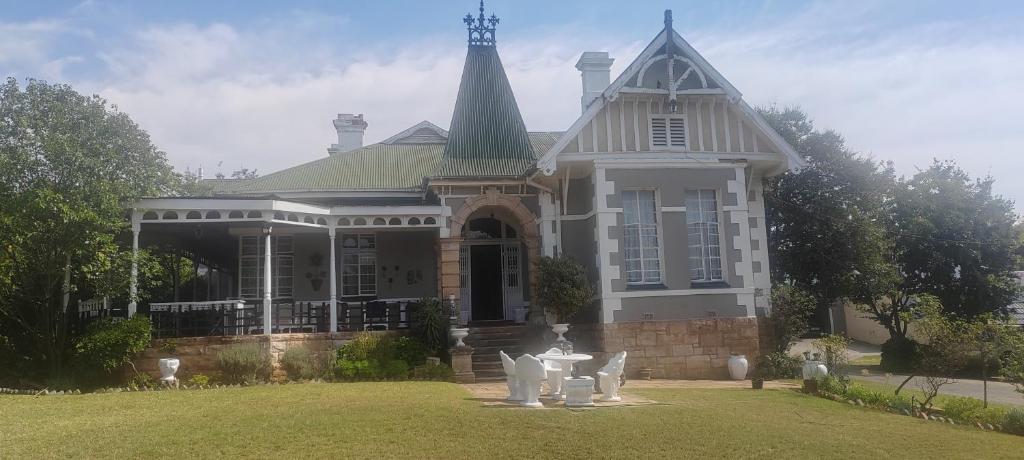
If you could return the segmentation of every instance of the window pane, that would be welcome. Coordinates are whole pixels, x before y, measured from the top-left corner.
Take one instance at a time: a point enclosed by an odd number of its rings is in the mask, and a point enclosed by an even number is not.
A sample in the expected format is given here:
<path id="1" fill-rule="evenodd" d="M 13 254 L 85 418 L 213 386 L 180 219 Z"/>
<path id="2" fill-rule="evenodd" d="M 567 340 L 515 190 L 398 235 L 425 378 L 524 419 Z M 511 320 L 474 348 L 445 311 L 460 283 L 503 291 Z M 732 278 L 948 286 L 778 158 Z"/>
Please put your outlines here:
<path id="1" fill-rule="evenodd" d="M 686 210 L 688 229 L 688 243 L 690 255 L 689 259 L 691 276 L 692 281 L 713 281 L 722 279 L 722 271 L 720 253 L 720 243 L 717 202 L 715 190 L 687 190 Z"/>

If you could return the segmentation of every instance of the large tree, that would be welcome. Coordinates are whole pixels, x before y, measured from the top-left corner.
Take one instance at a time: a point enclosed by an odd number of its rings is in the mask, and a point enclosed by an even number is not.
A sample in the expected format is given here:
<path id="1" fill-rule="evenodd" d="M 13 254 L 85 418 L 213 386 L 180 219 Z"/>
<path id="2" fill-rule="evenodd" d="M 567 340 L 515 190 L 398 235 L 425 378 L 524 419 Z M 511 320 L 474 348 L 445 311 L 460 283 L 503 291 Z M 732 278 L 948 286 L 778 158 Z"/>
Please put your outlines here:
<path id="1" fill-rule="evenodd" d="M 1013 301 L 1017 293 L 1017 281 L 1012 272 L 1018 265 L 1018 254 L 1021 248 L 1021 231 L 1012 202 L 992 193 L 992 177 L 975 180 L 952 162 L 935 161 L 929 168 L 901 181 L 896 193 L 893 235 L 897 250 L 897 256 L 903 277 L 893 302 L 905 305 L 918 295 L 931 294 L 938 298 L 947 314 L 970 319 L 982 313 L 1000 311 Z"/>
<path id="2" fill-rule="evenodd" d="M 873 303 L 890 293 L 897 280 L 897 274 L 892 257 L 893 243 L 886 233 L 895 179 L 892 165 L 878 162 L 849 150 L 842 136 L 833 131 L 819 131 L 801 110 L 792 108 L 782 110 L 773 107 L 760 110 L 773 128 L 788 141 L 807 162 L 807 166 L 797 171 L 787 172 L 768 181 L 765 191 L 772 276 L 775 281 L 794 285 L 812 294 L 821 313 L 838 300 L 849 299 L 859 303 Z M 828 316 L 821 314 L 819 321 Z"/>
<path id="3" fill-rule="evenodd" d="M 81 294 L 121 289 L 126 255 L 127 207 L 140 197 L 166 194 L 178 188 L 181 179 L 174 174 L 165 157 L 151 142 L 149 136 L 125 114 L 97 96 L 83 96 L 69 87 L 29 79 L 23 88 L 13 78 L 0 85 L 0 197 L 0 307 L 0 336 L 7 336 L 14 350 L 44 376 L 60 374 L 69 349 L 73 307 Z"/>

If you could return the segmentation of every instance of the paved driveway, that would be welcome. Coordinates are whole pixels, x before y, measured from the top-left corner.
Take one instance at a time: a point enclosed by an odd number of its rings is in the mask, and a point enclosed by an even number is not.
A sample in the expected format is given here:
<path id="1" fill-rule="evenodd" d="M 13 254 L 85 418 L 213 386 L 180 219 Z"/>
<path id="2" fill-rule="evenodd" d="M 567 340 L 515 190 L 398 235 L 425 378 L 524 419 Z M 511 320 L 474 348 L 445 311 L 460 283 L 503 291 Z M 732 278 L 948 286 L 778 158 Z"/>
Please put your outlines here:
<path id="1" fill-rule="evenodd" d="M 988 381 L 988 401 L 996 403 L 1024 406 L 1024 394 L 1016 392 L 1013 385 L 1006 383 Z M 959 379 L 954 382 L 941 387 L 939 394 L 983 399 L 984 392 L 982 380 Z M 868 381 L 898 386 L 907 376 L 893 374 L 889 376 L 875 372 L 866 375 L 853 369 L 850 374 L 851 379 Z M 920 389 L 919 384 L 924 383 L 924 379 L 920 377 L 915 377 L 903 388 Z"/>

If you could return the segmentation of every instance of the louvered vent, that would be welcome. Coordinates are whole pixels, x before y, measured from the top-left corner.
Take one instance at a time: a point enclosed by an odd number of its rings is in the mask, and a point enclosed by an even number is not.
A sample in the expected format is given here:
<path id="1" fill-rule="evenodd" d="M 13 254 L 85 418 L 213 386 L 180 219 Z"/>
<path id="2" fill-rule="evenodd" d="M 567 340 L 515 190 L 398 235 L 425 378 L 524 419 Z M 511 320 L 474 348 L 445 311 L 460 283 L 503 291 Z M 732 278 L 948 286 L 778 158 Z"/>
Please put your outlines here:
<path id="1" fill-rule="evenodd" d="M 663 147 L 667 146 L 668 138 L 666 119 L 664 118 L 651 118 L 652 140 L 652 144 L 656 147 Z"/>
<path id="2" fill-rule="evenodd" d="M 681 147 L 685 148 L 686 142 L 685 119 L 682 117 L 652 117 L 650 120 L 652 146 L 656 148 L 677 147 Z"/>

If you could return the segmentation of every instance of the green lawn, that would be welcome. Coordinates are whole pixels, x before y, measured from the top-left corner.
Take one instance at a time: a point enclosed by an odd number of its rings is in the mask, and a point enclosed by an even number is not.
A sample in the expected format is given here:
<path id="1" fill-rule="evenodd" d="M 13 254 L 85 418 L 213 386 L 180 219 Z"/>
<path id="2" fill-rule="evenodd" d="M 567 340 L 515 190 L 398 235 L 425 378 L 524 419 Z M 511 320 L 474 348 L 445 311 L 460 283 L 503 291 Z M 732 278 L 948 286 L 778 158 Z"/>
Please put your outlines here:
<path id="1" fill-rule="evenodd" d="M 406 383 L 312 384 L 195 391 L 129 393 L 48 397 L 0 396 L 0 458 L 74 457 L 79 458 L 298 457 L 367 458 L 398 457 L 454 459 L 492 457 L 521 458 L 751 457 L 800 458 L 951 458 L 1019 458 L 1024 438 L 919 420 L 855 407 L 786 390 L 630 390 L 663 404 L 650 406 L 605 408 L 581 411 L 484 407 L 455 384 L 410 382 Z"/>

